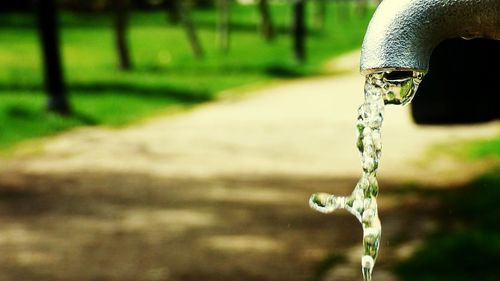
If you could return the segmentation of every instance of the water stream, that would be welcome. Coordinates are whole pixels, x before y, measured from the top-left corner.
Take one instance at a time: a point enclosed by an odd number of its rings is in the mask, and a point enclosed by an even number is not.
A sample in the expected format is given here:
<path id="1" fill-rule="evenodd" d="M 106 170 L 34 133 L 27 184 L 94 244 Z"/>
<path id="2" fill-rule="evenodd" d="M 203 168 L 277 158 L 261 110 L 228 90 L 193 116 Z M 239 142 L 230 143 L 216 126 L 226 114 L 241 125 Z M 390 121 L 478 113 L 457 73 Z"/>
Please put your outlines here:
<path id="1" fill-rule="evenodd" d="M 379 188 L 376 176 L 382 150 L 381 131 L 384 114 L 385 104 L 392 104 L 405 105 L 411 101 L 423 77 L 423 72 L 394 72 L 378 72 L 367 75 L 365 86 L 365 102 L 358 108 L 357 131 L 357 147 L 361 157 L 362 175 L 350 196 L 337 196 L 325 193 L 317 193 L 312 195 L 309 202 L 312 208 L 323 213 L 330 213 L 338 209 L 345 209 L 355 216 L 362 223 L 363 233 L 363 251 L 361 260 L 362 272 L 364 281 L 371 281 L 373 268 L 378 254 L 381 234 L 381 223 L 378 216 L 377 199 Z"/>

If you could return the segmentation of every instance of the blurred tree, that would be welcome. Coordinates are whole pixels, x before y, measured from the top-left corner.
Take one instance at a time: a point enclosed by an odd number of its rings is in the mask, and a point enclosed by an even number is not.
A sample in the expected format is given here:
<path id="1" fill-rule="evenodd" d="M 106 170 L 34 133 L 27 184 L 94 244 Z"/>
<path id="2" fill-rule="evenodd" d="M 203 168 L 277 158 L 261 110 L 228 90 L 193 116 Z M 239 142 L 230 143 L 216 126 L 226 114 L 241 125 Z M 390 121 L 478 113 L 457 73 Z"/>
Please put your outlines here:
<path id="1" fill-rule="evenodd" d="M 305 0 L 293 0 L 292 4 L 293 6 L 292 32 L 294 56 L 297 62 L 302 63 L 305 59 L 306 56 L 305 51 L 305 41 L 306 37 L 305 20 Z"/>
<path id="2" fill-rule="evenodd" d="M 267 41 L 271 41 L 275 38 L 275 33 L 271 15 L 269 5 L 269 1 L 267 0 L 259 0 L 258 3 L 258 7 L 260 15 L 261 21 L 260 29 L 261 29 L 262 34 Z"/>
<path id="3" fill-rule="evenodd" d="M 326 10 L 327 0 L 315 0 L 314 22 L 314 25 L 316 29 L 320 30 L 324 30 L 325 26 L 326 16 Z"/>
<path id="4" fill-rule="evenodd" d="M 230 0 L 217 0 L 218 11 L 217 32 L 218 44 L 221 50 L 225 52 L 229 51 L 230 43 L 230 4 L 231 6 Z"/>
<path id="5" fill-rule="evenodd" d="M 341 22 L 349 21 L 351 13 L 350 8 L 351 5 L 353 1 L 358 1 L 356 0 L 334 0 L 336 3 L 335 14 L 332 16 L 336 19 L 339 19 L 340 23 Z"/>
<path id="6" fill-rule="evenodd" d="M 182 24 L 187 36 L 194 56 L 200 59 L 204 57 L 204 52 L 198 36 L 191 16 L 191 12 L 192 2 L 188 0 L 181 0 L 180 4 L 178 5 L 180 17 Z"/>
<path id="7" fill-rule="evenodd" d="M 59 7 L 64 10 L 69 10 L 77 12 L 85 12 L 90 13 L 99 12 L 110 9 L 112 5 L 112 1 L 106 0 L 88 0 L 84 1 L 78 0 L 57 0 L 56 2 Z"/>
<path id="8" fill-rule="evenodd" d="M 129 0 L 114 0 L 115 19 L 114 20 L 115 36 L 115 40 L 116 48 L 118 56 L 118 67 L 122 70 L 131 70 L 132 66 L 129 49 L 127 42 L 127 25 L 129 13 Z"/>
<path id="9" fill-rule="evenodd" d="M 365 16 L 368 14 L 369 0 L 357 0 L 356 6 L 356 10 L 357 14 L 361 16 Z"/>
<path id="10" fill-rule="evenodd" d="M 57 3 L 61 8 L 78 12 L 99 12 L 112 9 L 112 1 L 108 0 L 58 0 Z M 173 7 L 172 11 L 176 11 L 175 7 L 183 1 L 191 1 L 189 0 L 129 0 L 130 7 L 134 10 L 157 10 L 160 6 L 167 7 Z M 215 0 L 192 0 L 193 5 L 197 8 L 213 8 Z M 32 1 L 34 0 L 18 0 L 14 1 L 0 1 L 0 10 L 1 12 L 3 7 L 22 7 L 22 4 L 17 4 L 18 2 L 22 3 Z M 172 12 L 173 19 L 175 22 L 175 17 L 179 15 Z M 14 4 L 5 5 L 1 2 L 11 2 Z M 180 23 L 180 18 L 177 18 L 177 23 Z"/>
<path id="11" fill-rule="evenodd" d="M 0 13 L 7 12 L 7 13 L 12 12 L 27 12 L 32 11 L 33 5 L 33 1 L 31 0 L 17 0 L 15 1 L 0 1 Z"/>
<path id="12" fill-rule="evenodd" d="M 170 23 L 173 24 L 177 24 L 181 22 L 180 14 L 179 9 L 180 11 L 179 4 L 180 2 L 177 0 L 165 0 L 164 2 L 164 6 L 166 9 L 168 18 Z"/>
<path id="13" fill-rule="evenodd" d="M 168 18 L 170 23 L 175 24 L 181 24 L 185 32 L 194 57 L 199 59 L 203 58 L 204 54 L 203 48 L 199 38 L 191 14 L 192 7 L 197 3 L 193 0 L 168 0 L 163 3 L 167 11 Z"/>
<path id="14" fill-rule="evenodd" d="M 66 90 L 62 70 L 57 22 L 57 10 L 55 6 L 54 0 L 39 0 L 36 2 L 37 6 L 37 18 L 38 30 L 41 46 L 44 74 L 45 87 L 48 94 L 47 110 L 66 115 L 71 113 L 71 109 L 66 96 Z"/>
<path id="15" fill-rule="evenodd" d="M 195 57 L 200 59 L 204 57 L 204 53 L 203 48 L 199 39 L 191 14 L 192 5 L 196 4 L 196 1 L 190 0 L 164 0 L 163 5 L 166 9 L 169 21 L 172 24 L 181 24 L 185 32 L 193 54 Z"/>

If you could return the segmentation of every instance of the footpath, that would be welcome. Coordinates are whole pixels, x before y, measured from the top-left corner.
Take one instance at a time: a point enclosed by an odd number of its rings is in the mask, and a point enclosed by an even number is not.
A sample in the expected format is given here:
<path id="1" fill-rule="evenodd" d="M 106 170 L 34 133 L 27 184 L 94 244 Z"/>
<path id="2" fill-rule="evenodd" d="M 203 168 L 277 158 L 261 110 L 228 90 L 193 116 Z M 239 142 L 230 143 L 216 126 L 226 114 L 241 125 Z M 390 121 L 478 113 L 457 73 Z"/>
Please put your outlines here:
<path id="1" fill-rule="evenodd" d="M 0 199 L 0 280 L 309 280 L 360 280 L 359 263 L 361 238 L 360 227 L 353 217 L 344 212 L 328 216 L 311 211 L 307 205 L 308 196 L 315 191 L 349 194 L 360 174 L 360 165 L 355 143 L 355 124 L 357 108 L 363 101 L 363 77 L 356 72 L 357 56 L 353 54 L 331 63 L 344 74 L 279 83 L 240 95 L 233 95 L 182 113 L 157 118 L 121 129 L 89 128 L 72 131 L 44 141 L 35 152 L 24 153 L 1 160 Z M 431 185 L 469 180 L 483 168 L 443 158 L 435 159 L 429 151 L 435 144 L 496 135 L 500 127 L 496 122 L 477 126 L 419 127 L 411 121 L 409 107 L 391 107 L 386 108 L 386 118 L 383 128 L 383 151 L 380 171 L 381 189 L 380 203 L 384 232 L 381 256 L 375 270 L 375 280 L 395 280 L 388 270 L 392 262 L 407 255 L 412 243 L 433 229 L 428 214 L 418 214 L 419 201 L 409 198 L 396 200 L 392 192 L 406 182 L 417 182 Z M 413 206 L 398 213 L 390 212 L 402 204 Z M 402 239 L 407 243 L 390 247 L 390 241 Z M 406 237 L 409 228 L 415 229 L 411 237 Z"/>

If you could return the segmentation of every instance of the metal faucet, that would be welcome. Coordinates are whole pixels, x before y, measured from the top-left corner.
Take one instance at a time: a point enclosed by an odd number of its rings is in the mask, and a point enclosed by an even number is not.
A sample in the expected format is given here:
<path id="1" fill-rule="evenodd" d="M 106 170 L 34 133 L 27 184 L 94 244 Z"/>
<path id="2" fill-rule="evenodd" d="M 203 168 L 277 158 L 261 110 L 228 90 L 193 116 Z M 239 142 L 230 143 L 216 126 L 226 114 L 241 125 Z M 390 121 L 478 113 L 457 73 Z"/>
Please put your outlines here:
<path id="1" fill-rule="evenodd" d="M 500 0 L 384 0 L 377 9 L 370 23 L 362 46 L 360 70 L 364 74 L 381 70 L 388 71 L 416 71 L 427 72 L 429 68 L 429 61 L 434 48 L 441 42 L 447 39 L 460 37 L 469 39 L 478 38 L 500 39 Z"/>

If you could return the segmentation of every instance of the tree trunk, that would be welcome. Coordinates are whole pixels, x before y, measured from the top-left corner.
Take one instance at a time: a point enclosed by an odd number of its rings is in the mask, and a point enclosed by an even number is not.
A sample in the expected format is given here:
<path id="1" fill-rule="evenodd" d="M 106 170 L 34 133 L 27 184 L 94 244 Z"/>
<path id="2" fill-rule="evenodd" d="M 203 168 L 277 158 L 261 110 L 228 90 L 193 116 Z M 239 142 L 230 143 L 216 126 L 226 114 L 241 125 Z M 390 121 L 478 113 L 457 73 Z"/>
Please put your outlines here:
<path id="1" fill-rule="evenodd" d="M 269 7 L 269 3 L 268 0 L 260 0 L 258 3 L 259 13 L 260 11 L 261 23 L 261 27 L 260 25 L 261 32 L 264 37 L 267 41 L 271 41 L 275 38 L 275 33 L 273 24 Z"/>
<path id="2" fill-rule="evenodd" d="M 315 2 L 314 21 L 315 28 L 319 30 L 324 30 L 325 26 L 326 16 L 326 8 L 327 0 L 316 0 Z"/>
<path id="3" fill-rule="evenodd" d="M 166 7 L 168 21 L 172 24 L 177 24 L 181 22 L 180 16 L 179 9 L 180 11 L 179 5 L 179 1 L 187 1 L 185 0 L 166 0 L 164 3 L 165 9 Z"/>
<path id="4" fill-rule="evenodd" d="M 305 46 L 306 33 L 305 24 L 305 0 L 293 0 L 293 25 L 292 30 L 293 44 L 294 56 L 297 62 L 302 63 L 306 59 Z"/>
<path id="5" fill-rule="evenodd" d="M 337 0 L 336 1 L 336 6 L 334 18 L 337 19 L 342 23 L 348 21 L 351 13 L 350 8 L 353 2 L 353 1 Z"/>
<path id="6" fill-rule="evenodd" d="M 194 56 L 199 59 L 203 58 L 204 52 L 199 39 L 193 22 L 191 16 L 191 2 L 184 0 L 179 4 L 179 12 L 182 24 L 185 31 L 192 50 Z"/>
<path id="7" fill-rule="evenodd" d="M 118 67 L 122 70 L 130 70 L 132 67 L 131 63 L 130 54 L 127 42 L 127 35 L 128 9 L 128 0 L 114 0 L 115 12 L 115 41 L 118 58 Z"/>
<path id="8" fill-rule="evenodd" d="M 230 0 L 218 0 L 218 19 L 217 26 L 218 24 L 217 30 L 218 28 L 217 38 L 218 44 L 221 50 L 225 52 L 229 51 L 230 45 Z"/>
<path id="9" fill-rule="evenodd" d="M 356 11 L 356 12 L 358 15 L 363 17 L 367 15 L 368 13 L 368 4 L 369 6 L 368 0 L 357 0 Z"/>
<path id="10" fill-rule="evenodd" d="M 66 90 L 63 76 L 59 41 L 59 37 L 57 25 L 57 10 L 53 0 L 39 0 L 37 3 L 37 11 L 38 31 L 41 45 L 42 59 L 43 63 L 45 88 L 48 95 L 47 110 L 61 114 L 66 115 L 70 114 L 71 109 L 66 96 Z"/>

